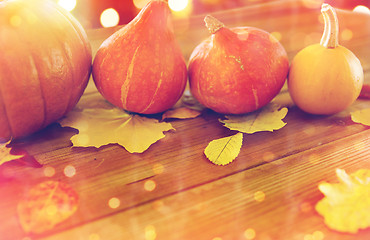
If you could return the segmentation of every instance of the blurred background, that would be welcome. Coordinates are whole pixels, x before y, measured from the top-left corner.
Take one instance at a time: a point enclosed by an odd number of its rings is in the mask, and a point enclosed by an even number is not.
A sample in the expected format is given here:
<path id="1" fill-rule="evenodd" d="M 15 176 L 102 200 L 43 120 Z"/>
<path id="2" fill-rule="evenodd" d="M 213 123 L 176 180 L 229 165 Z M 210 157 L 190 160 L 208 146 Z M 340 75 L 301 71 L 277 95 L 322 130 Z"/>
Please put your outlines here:
<path id="1" fill-rule="evenodd" d="M 63 0 L 53 0 L 55 1 L 74 15 L 86 29 L 108 27 L 126 24 L 132 20 L 146 3 L 151 0 Z M 274 1 L 285 1 L 283 0 L 168 0 L 169 5 L 173 13 L 173 17 L 187 17 L 191 15 L 195 15 L 212 12 L 258 4 L 262 4 Z M 320 5 L 324 2 L 328 3 L 335 7 L 348 10 L 359 11 L 370 14 L 370 0 L 296 0 L 299 1 L 303 1 L 308 7 Z"/>

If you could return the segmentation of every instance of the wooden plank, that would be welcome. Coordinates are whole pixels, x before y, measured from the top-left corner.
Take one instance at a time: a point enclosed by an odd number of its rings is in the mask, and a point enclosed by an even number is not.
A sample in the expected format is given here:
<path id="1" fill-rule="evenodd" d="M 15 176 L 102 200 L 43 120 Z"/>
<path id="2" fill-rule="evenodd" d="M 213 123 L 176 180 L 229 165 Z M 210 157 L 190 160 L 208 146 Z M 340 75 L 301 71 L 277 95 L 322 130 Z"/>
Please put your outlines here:
<path id="1" fill-rule="evenodd" d="M 152 200 L 131 208 L 126 209 L 108 217 L 78 227 L 78 231 L 71 229 L 44 239 L 80 239 L 96 235 L 103 239 L 145 239 L 150 229 L 155 229 L 156 239 L 212 239 L 218 237 L 222 239 L 243 239 L 246 229 L 253 229 L 259 239 L 304 239 L 304 236 L 318 231 L 322 233 L 325 239 L 367 239 L 370 235 L 370 231 L 362 231 L 356 235 L 343 234 L 330 230 L 324 225 L 323 220 L 314 210 L 314 204 L 323 197 L 316 186 L 322 181 L 337 182 L 335 175 L 335 168 L 341 168 L 350 173 L 360 168 L 370 168 L 370 162 L 368 158 L 370 152 L 370 129 L 360 133 L 268 163 L 249 169 L 244 170 L 217 180 L 198 185 L 177 194 L 169 195 L 159 199 L 153 196 Z M 264 199 L 256 197 L 256 192 L 263 192 Z M 123 203 L 128 195 L 123 195 L 120 199 Z M 158 182 L 158 191 L 163 186 Z"/>
<path id="2" fill-rule="evenodd" d="M 368 167 L 367 160 L 369 148 L 361 148 L 362 144 L 368 144 L 369 128 L 352 122 L 349 117 L 349 112 L 355 109 L 369 107 L 369 101 L 358 100 L 352 107 L 341 113 L 333 116 L 311 116 L 292 106 L 286 118 L 287 126 L 277 132 L 246 135 L 240 155 L 232 164 L 222 167 L 212 165 L 203 155 L 203 150 L 211 140 L 233 134 L 217 120 L 223 116 L 206 110 L 201 117 L 191 120 L 171 121 L 177 132 L 167 133 L 165 138 L 154 145 L 143 154 L 129 154 L 121 146 L 111 145 L 98 149 L 88 148 L 72 148 L 69 139 L 76 131 L 54 125 L 16 144 L 26 150 L 43 164 L 44 168 L 33 168 L 9 162 L 0 169 L 0 224 L 0 236 L 5 239 L 21 239 L 26 236 L 19 225 L 16 213 L 16 204 L 29 188 L 40 182 L 48 179 L 59 180 L 69 184 L 79 193 L 81 204 L 76 214 L 68 221 L 62 223 L 42 236 L 58 239 L 87 239 L 95 231 L 103 236 L 116 231 L 116 235 L 111 238 L 123 236 L 134 239 L 144 239 L 145 226 L 152 225 L 156 228 L 158 238 L 183 239 L 200 236 L 196 239 L 219 237 L 223 239 L 241 239 L 244 230 L 251 227 L 259 234 L 264 232 L 273 239 L 281 228 L 285 234 L 292 230 L 300 240 L 304 234 L 319 230 L 331 236 L 328 230 L 324 231 L 322 221 L 311 211 L 303 216 L 297 209 L 303 200 L 311 204 L 318 196 L 316 186 L 318 179 L 334 179 L 333 166 L 348 166 L 350 170 L 361 167 Z M 294 1 L 286 1 L 293 4 L 284 7 L 267 4 L 257 8 L 246 8 L 215 14 L 231 25 L 236 25 L 248 23 L 283 33 L 282 43 L 286 46 L 290 58 L 305 42 L 289 40 L 289 34 L 299 27 L 302 34 L 321 31 L 316 10 L 304 8 Z M 349 28 L 354 29 L 353 39 L 345 43 L 360 55 L 365 69 L 365 80 L 369 81 L 369 52 L 370 32 L 362 30 L 360 22 L 370 26 L 370 17 L 346 12 L 339 12 L 339 17 L 346 20 Z M 204 16 L 196 16 L 190 20 L 188 32 L 177 32 L 186 56 L 192 49 L 207 33 L 199 23 Z M 90 33 L 94 52 L 111 30 Z M 261 206 L 250 197 L 258 190 L 265 191 L 266 199 Z M 108 202 L 113 196 L 121 200 L 119 208 L 109 208 Z M 68 178 L 64 173 L 65 166 L 74 166 L 77 174 Z M 51 177 L 45 177 L 44 167 L 52 167 L 56 173 Z M 148 191 L 143 187 L 149 179 L 157 187 L 152 191 Z M 318 157 L 323 160 L 313 165 L 307 162 L 316 161 Z M 284 98 L 288 94 L 285 88 L 280 96 Z M 267 14 L 275 19 L 262 19 Z M 177 27 L 184 20 L 178 20 Z"/>

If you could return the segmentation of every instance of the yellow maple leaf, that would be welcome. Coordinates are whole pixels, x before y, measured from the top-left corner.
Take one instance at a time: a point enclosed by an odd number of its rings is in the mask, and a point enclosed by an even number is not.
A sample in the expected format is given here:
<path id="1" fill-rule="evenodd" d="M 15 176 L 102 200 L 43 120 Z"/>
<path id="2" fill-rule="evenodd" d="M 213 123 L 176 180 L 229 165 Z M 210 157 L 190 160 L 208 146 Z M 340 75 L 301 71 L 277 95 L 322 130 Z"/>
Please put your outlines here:
<path id="1" fill-rule="evenodd" d="M 366 108 L 368 109 L 364 109 L 353 112 L 351 112 L 351 117 L 352 121 L 365 125 L 370 126 L 370 108 Z"/>
<path id="2" fill-rule="evenodd" d="M 162 120 L 167 119 L 172 119 L 170 118 L 179 119 L 189 119 L 198 117 L 201 113 L 200 111 L 193 109 L 192 109 L 185 107 L 180 107 L 178 108 L 172 109 L 165 112 L 162 116 Z"/>
<path id="3" fill-rule="evenodd" d="M 8 142 L 0 144 L 0 165 L 5 164 L 3 163 L 18 159 L 23 156 L 17 155 L 13 155 L 10 153 L 11 149 L 11 148 L 8 147 L 8 145 L 10 142 L 9 140 Z"/>
<path id="4" fill-rule="evenodd" d="M 243 139 L 243 134 L 239 132 L 239 133 L 236 134 L 231 136 L 218 139 L 211 141 L 206 148 L 205 147 L 204 153 L 209 160 L 213 163 L 217 165 L 225 165 L 231 163 L 239 154 L 242 145 Z"/>
<path id="5" fill-rule="evenodd" d="M 319 184 L 318 189 L 326 196 L 315 205 L 316 211 L 324 217 L 326 225 L 332 229 L 342 232 L 355 233 L 360 229 L 364 229 L 370 227 L 370 169 L 361 169 L 349 176 L 343 169 L 337 169 L 336 174 L 341 183 L 332 184 L 325 182 Z"/>
<path id="6" fill-rule="evenodd" d="M 288 114 L 288 109 L 284 107 L 285 108 L 280 108 L 280 106 L 275 104 L 269 104 L 261 109 L 256 111 L 252 113 L 241 115 L 231 115 L 225 116 L 228 120 L 218 120 L 226 127 L 230 129 L 245 133 L 251 134 L 256 132 L 265 131 L 271 131 L 280 129 L 287 124 L 281 120 Z"/>
<path id="7" fill-rule="evenodd" d="M 76 212 L 78 205 L 79 197 L 75 190 L 65 183 L 54 181 L 44 181 L 30 189 L 29 192 L 24 195 L 18 203 L 17 207 L 17 211 L 20 223 L 25 232 L 40 233 L 53 229 L 55 225 L 66 220 Z"/>
<path id="8" fill-rule="evenodd" d="M 78 134 L 72 136 L 71 140 L 74 147 L 100 147 L 105 145 L 117 143 L 125 148 L 129 153 L 141 153 L 148 149 L 152 144 L 165 137 L 164 131 L 175 130 L 170 123 L 160 122 L 156 119 L 146 117 L 134 114 L 130 114 L 107 103 L 104 104 L 99 97 L 95 97 L 88 96 L 89 100 L 84 99 L 80 105 L 69 113 L 66 118 L 60 120 L 60 124 L 64 127 L 71 127 L 79 130 Z M 99 101 L 99 108 L 94 108 L 90 101 Z"/>

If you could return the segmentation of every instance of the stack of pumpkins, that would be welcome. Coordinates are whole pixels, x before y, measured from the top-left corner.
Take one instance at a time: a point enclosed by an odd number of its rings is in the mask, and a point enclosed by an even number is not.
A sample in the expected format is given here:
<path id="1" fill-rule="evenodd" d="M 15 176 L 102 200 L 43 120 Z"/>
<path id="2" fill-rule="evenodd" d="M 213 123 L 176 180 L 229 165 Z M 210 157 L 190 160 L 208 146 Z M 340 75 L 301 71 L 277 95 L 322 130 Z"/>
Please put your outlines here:
<path id="1" fill-rule="evenodd" d="M 134 113 L 147 114 L 161 113 L 171 108 L 182 96 L 188 80 L 191 92 L 196 99 L 205 106 L 217 112 L 225 114 L 243 114 L 254 111 L 268 104 L 280 91 L 287 77 L 289 90 L 294 102 L 304 111 L 315 114 L 332 114 L 343 110 L 355 101 L 359 95 L 363 82 L 363 71 L 359 60 L 347 49 L 338 45 L 338 24 L 334 9 L 328 5 L 323 5 L 322 10 L 326 25 L 321 43 L 307 47 L 297 54 L 290 66 L 285 49 L 272 35 L 261 29 L 250 27 L 227 28 L 218 20 L 208 15 L 204 20 L 211 36 L 196 47 L 191 55 L 187 66 L 173 31 L 170 10 L 165 0 L 153 0 L 146 5 L 134 19 L 103 42 L 96 55 L 91 69 L 91 49 L 84 30 L 73 17 L 55 4 L 45 0 L 5 0 L 0 5 L 0 142 L 26 136 L 42 128 L 64 116 L 74 107 L 83 93 L 92 70 L 93 78 L 99 92 L 110 102 L 118 107 Z"/>

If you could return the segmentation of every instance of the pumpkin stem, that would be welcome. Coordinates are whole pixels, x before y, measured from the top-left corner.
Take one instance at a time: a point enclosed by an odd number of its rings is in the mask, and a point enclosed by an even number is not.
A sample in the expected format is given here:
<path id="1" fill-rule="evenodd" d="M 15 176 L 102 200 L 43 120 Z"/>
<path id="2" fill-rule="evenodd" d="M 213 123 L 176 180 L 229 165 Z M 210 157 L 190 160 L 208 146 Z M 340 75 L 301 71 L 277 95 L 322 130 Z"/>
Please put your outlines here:
<path id="1" fill-rule="evenodd" d="M 214 17 L 210 15 L 207 15 L 204 19 L 205 24 L 208 29 L 212 35 L 213 34 L 215 33 L 225 26 L 224 24 Z"/>
<path id="2" fill-rule="evenodd" d="M 339 25 L 337 16 L 335 11 L 333 7 L 328 4 L 324 3 L 321 8 L 321 12 L 323 16 L 325 25 L 324 27 L 324 31 L 320 42 L 321 45 L 327 48 L 335 48 L 339 45 L 338 40 Z"/>

